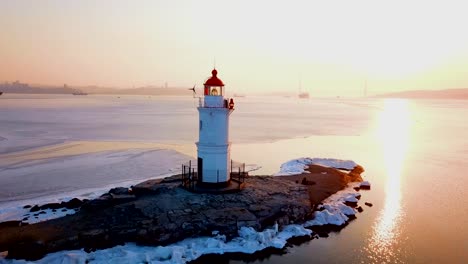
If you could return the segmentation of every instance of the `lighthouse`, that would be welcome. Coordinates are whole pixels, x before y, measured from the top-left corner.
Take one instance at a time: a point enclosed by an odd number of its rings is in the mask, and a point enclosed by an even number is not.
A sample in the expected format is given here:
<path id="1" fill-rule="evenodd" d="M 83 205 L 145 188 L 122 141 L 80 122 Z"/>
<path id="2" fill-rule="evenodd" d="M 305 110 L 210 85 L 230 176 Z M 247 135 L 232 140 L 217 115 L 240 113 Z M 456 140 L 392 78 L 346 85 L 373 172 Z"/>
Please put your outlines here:
<path id="1" fill-rule="evenodd" d="M 197 158 L 198 185 L 209 188 L 221 188 L 229 186 L 231 179 L 230 145 L 229 138 L 229 118 L 234 109 L 234 104 L 233 99 L 225 99 L 225 86 L 222 80 L 218 78 L 216 69 L 212 69 L 212 75 L 204 82 L 204 96 L 200 100 L 198 109 L 199 115 L 199 141 L 196 143 L 198 160 Z"/>

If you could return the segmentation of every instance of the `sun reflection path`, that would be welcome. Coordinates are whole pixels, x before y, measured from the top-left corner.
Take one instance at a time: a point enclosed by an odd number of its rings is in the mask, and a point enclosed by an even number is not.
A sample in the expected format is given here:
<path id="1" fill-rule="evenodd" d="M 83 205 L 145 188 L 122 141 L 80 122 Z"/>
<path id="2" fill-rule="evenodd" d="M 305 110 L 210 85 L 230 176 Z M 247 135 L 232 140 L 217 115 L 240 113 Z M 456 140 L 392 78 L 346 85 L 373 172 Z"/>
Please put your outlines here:
<path id="1" fill-rule="evenodd" d="M 367 253 L 373 257 L 373 261 L 380 263 L 385 262 L 401 262 L 396 254 L 398 253 L 395 245 L 401 237 L 400 230 L 400 226 L 402 218 L 401 201 L 401 173 L 409 142 L 410 119 L 409 114 L 408 101 L 392 99 L 384 101 L 384 108 L 379 118 L 378 135 L 379 143 L 381 141 L 386 171 L 385 198 L 385 203 L 378 219 L 373 228 L 373 234 L 368 244 Z"/>

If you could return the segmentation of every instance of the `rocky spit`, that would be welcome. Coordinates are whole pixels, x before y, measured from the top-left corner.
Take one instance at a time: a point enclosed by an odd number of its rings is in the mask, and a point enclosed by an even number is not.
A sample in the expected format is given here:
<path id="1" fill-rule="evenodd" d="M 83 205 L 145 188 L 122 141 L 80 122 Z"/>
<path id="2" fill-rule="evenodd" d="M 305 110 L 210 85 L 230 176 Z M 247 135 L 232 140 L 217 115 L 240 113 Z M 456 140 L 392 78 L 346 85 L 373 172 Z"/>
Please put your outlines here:
<path id="1" fill-rule="evenodd" d="M 42 258 L 45 254 L 62 250 L 79 249 L 83 248 L 87 251 L 112 247 L 129 242 L 135 242 L 141 245 L 167 245 L 191 237 L 210 236 L 214 233 L 224 234 L 228 239 L 237 236 L 239 228 L 246 226 L 259 231 L 278 223 L 279 227 L 295 223 L 302 223 L 313 218 L 313 210 L 322 200 L 345 187 L 349 181 L 362 181 L 360 175 L 364 170 L 359 166 L 348 173 L 311 164 L 307 173 L 293 176 L 246 176 L 244 189 L 240 192 L 223 194 L 193 193 L 181 187 L 181 175 L 155 180 L 150 180 L 128 188 L 115 188 L 96 199 L 88 201 L 73 200 L 67 204 L 50 204 L 31 207 L 31 211 L 38 213 L 44 209 L 58 209 L 62 207 L 77 208 L 77 213 L 48 221 L 28 225 L 21 222 L 0 223 L 0 252 L 8 250 L 8 258 L 35 260 Z"/>

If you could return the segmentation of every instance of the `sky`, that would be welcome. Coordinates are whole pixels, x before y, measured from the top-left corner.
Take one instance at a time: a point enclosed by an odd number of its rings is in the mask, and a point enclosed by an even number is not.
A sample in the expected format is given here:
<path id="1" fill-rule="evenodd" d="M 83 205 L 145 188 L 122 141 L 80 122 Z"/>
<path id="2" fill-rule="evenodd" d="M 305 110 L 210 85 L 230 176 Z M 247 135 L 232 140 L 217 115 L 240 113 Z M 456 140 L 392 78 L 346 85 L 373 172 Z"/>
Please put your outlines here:
<path id="1" fill-rule="evenodd" d="M 363 0 L 327 1 L 299 0 L 277 1 L 243 1 L 204 0 L 192 1 L 170 0 L 162 1 L 74 0 L 0 0 L 0 82 L 20 80 L 28 83 L 79 86 L 92 85 L 128 88 L 150 85 L 162 86 L 166 82 L 171 86 L 186 87 L 201 86 L 215 65 L 227 88 L 238 93 L 287 91 L 297 93 L 300 87 L 313 95 L 362 95 L 366 81 L 369 94 L 407 90 L 424 89 L 468 88 L 468 1 L 411 0 L 373 1 Z"/>

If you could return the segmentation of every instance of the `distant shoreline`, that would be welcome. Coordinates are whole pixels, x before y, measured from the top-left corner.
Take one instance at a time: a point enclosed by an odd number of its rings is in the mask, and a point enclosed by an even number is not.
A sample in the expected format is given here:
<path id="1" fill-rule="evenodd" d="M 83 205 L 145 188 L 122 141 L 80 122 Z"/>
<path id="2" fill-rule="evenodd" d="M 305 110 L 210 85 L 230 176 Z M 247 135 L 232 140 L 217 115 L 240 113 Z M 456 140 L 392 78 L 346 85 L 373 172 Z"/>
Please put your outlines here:
<path id="1" fill-rule="evenodd" d="M 393 98 L 416 99 L 451 99 L 464 100 L 468 100 L 468 89 L 446 89 L 444 90 L 419 90 L 405 91 L 392 93 L 388 93 L 374 96 L 377 98 Z"/>

